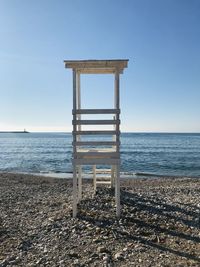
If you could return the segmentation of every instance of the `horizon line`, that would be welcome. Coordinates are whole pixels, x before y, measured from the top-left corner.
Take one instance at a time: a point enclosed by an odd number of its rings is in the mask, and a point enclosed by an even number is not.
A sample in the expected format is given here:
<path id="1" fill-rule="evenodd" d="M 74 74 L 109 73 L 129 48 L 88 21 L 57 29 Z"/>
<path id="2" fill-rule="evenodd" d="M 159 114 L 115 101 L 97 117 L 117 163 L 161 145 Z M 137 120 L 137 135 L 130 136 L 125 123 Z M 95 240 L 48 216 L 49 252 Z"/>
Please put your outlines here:
<path id="1" fill-rule="evenodd" d="M 119 131 L 122 133 L 175 133 L 179 134 L 180 133 L 184 134 L 189 133 L 187 134 L 191 133 L 200 134 L 200 132 L 190 131 Z M 29 133 L 72 133 L 72 131 L 27 131 L 28 134 Z M 0 133 L 12 133 L 16 132 L 16 133 L 20 132 L 22 133 L 26 133 L 27 132 L 22 131 L 0 131 Z"/>

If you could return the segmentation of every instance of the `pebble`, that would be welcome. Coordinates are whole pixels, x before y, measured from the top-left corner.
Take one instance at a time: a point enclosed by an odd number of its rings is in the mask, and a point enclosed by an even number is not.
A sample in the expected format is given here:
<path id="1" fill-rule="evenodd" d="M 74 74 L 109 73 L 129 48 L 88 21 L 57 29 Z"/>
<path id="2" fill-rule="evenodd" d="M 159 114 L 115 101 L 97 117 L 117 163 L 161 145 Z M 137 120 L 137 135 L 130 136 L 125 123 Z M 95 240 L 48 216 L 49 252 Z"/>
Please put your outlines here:
<path id="1" fill-rule="evenodd" d="M 97 248 L 97 252 L 102 253 L 106 253 L 108 251 L 106 247 L 102 246 L 101 246 Z"/>
<path id="2" fill-rule="evenodd" d="M 114 257 L 115 260 L 120 260 L 124 259 L 124 256 L 122 252 L 119 252 L 115 254 Z"/>

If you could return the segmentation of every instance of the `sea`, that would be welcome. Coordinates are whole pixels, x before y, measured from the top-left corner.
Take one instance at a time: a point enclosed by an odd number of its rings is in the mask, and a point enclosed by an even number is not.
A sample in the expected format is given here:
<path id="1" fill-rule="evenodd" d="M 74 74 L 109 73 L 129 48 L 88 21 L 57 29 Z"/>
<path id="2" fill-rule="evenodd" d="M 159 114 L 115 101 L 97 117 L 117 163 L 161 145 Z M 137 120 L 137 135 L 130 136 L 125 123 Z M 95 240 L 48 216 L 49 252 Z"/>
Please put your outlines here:
<path id="1" fill-rule="evenodd" d="M 167 176 L 182 177 L 200 177 L 200 133 L 121 133 L 121 166 L 120 168 L 122 175 L 133 177 Z M 71 133 L 0 133 L 0 172 L 28 173 L 54 176 L 59 177 L 69 177 L 72 173 L 72 165 L 71 161 L 72 153 L 72 137 Z M 102 135 L 101 140 L 108 140 L 108 137 Z M 90 167 L 86 167 L 85 171 L 90 173 Z M 96 140 L 94 136 L 92 140 Z"/>

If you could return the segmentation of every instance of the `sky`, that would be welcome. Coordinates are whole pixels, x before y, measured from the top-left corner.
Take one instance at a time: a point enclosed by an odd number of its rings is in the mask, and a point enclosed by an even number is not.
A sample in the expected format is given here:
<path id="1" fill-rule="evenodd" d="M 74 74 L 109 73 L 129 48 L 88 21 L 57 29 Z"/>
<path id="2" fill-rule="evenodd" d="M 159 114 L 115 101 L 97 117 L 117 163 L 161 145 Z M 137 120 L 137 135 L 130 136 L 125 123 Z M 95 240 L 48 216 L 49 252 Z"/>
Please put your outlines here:
<path id="1" fill-rule="evenodd" d="M 24 128 L 30 131 L 71 131 L 72 109 L 72 74 L 71 69 L 65 69 L 63 60 L 98 59 L 129 59 L 128 67 L 120 77 L 121 131 L 138 132 L 200 132 L 200 0 L 194 0 L 68 0 L 0 0 L 0 131 L 24 130 Z M 88 108 L 100 107 L 101 102 L 103 108 L 112 107 L 113 85 L 113 75 L 84 75 L 81 79 L 83 107 Z"/>

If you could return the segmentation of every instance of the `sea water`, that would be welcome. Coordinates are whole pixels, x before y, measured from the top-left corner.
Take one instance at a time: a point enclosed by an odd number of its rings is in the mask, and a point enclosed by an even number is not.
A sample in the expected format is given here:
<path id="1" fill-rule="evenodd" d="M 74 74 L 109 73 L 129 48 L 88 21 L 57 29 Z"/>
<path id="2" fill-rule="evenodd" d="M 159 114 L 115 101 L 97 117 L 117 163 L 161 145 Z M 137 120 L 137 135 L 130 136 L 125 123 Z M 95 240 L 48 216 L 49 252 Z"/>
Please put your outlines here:
<path id="1" fill-rule="evenodd" d="M 139 174 L 144 175 L 191 176 L 200 177 L 200 133 L 121 133 L 121 172 L 132 175 Z M 47 173 L 72 173 L 72 168 L 71 160 L 72 154 L 72 135 L 68 133 L 0 133 L 0 172 L 7 172 Z M 107 136 L 100 138 L 107 141 Z"/>

